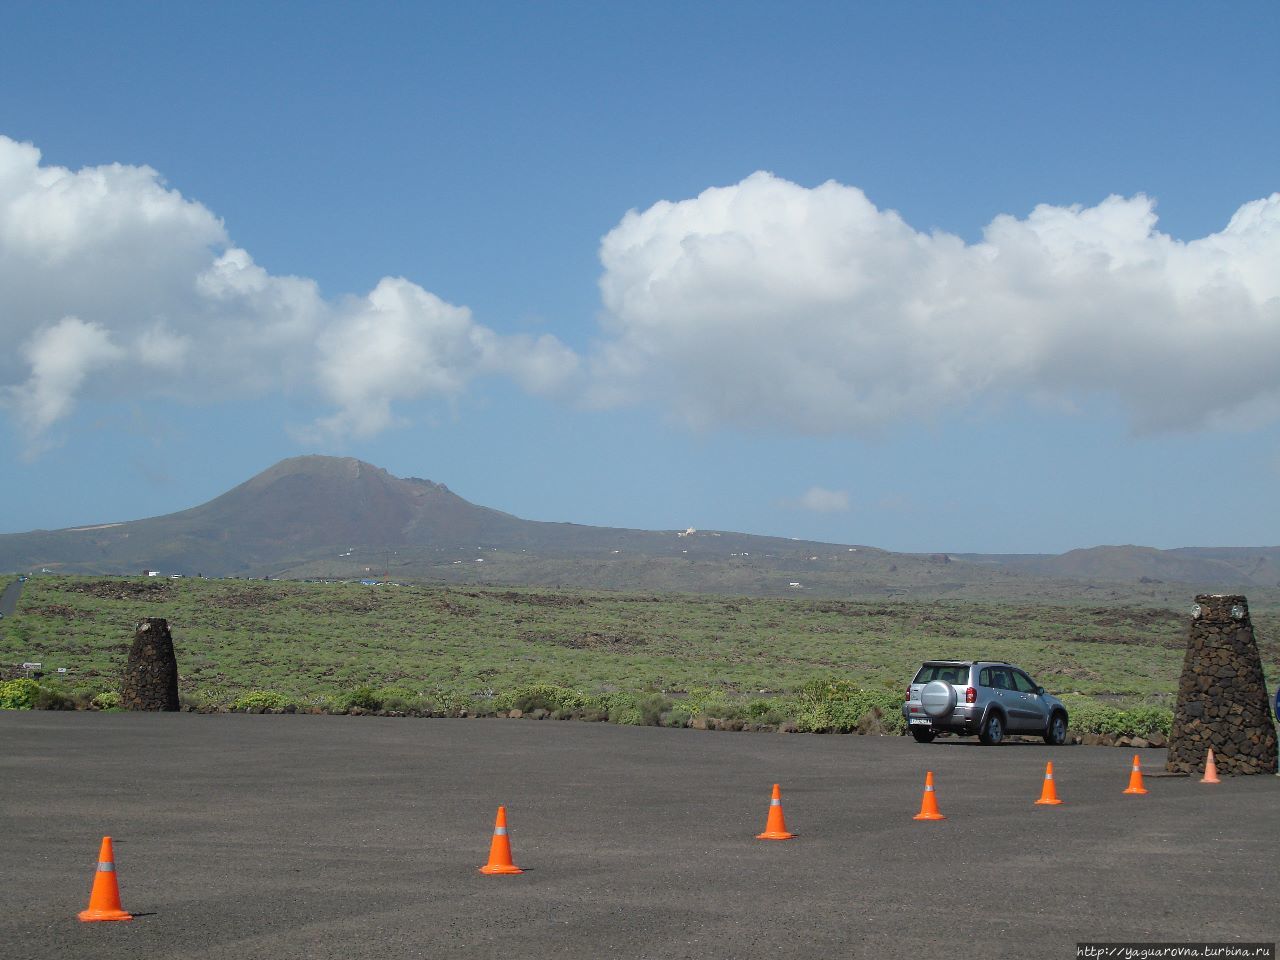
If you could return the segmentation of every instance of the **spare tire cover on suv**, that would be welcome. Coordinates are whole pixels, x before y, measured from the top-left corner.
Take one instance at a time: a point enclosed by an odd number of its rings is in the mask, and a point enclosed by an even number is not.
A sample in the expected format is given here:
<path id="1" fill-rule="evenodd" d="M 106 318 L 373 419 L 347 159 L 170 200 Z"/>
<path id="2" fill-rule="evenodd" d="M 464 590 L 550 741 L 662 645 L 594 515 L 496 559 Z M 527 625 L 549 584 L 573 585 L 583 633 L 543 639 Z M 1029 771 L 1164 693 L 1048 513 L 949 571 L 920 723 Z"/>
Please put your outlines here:
<path id="1" fill-rule="evenodd" d="M 925 712 L 931 717 L 938 718 L 949 716 L 957 704 L 957 694 L 955 689 L 951 684 L 936 680 L 925 685 L 920 694 L 920 701 Z"/>

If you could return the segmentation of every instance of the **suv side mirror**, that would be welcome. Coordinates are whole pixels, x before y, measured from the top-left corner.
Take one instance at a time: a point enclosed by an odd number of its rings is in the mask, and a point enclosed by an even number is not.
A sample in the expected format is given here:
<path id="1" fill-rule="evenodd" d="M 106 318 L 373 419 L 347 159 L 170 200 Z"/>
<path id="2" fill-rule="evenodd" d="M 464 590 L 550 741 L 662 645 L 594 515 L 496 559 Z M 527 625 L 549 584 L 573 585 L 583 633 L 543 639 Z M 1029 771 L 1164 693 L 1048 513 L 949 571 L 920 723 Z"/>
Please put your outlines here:
<path id="1" fill-rule="evenodd" d="M 1036 691 L 1037 695 L 1045 695 L 1045 688 L 1042 686 L 1037 686 Z"/>

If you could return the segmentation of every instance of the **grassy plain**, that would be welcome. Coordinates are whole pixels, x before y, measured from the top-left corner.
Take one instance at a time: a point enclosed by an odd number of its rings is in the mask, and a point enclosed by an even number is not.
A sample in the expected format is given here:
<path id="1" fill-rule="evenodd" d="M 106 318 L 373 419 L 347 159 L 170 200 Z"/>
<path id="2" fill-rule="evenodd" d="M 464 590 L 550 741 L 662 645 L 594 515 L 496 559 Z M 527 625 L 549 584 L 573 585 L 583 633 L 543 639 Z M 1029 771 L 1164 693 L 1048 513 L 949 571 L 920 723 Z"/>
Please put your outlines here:
<path id="1" fill-rule="evenodd" d="M 399 688 L 425 698 L 488 696 L 538 682 L 591 693 L 658 691 L 678 698 L 695 690 L 745 698 L 783 694 L 815 680 L 842 680 L 870 690 L 899 691 L 922 659 L 944 657 L 1008 659 L 1023 666 L 1051 691 L 1126 705 L 1170 706 L 1176 688 L 1186 636 L 1187 610 L 945 601 L 871 602 L 636 594 L 485 587 L 333 584 L 273 581 L 38 576 L 28 582 L 15 616 L 0 622 L 0 662 L 41 661 L 47 673 L 66 666 L 66 686 L 88 694 L 117 687 L 135 622 L 147 616 L 167 617 L 175 638 L 183 692 L 207 703 L 227 703 L 248 690 L 272 689 L 299 703 L 317 702 L 361 686 Z M 1280 677 L 1279 620 L 1274 611 L 1253 611 L 1267 676 Z"/>

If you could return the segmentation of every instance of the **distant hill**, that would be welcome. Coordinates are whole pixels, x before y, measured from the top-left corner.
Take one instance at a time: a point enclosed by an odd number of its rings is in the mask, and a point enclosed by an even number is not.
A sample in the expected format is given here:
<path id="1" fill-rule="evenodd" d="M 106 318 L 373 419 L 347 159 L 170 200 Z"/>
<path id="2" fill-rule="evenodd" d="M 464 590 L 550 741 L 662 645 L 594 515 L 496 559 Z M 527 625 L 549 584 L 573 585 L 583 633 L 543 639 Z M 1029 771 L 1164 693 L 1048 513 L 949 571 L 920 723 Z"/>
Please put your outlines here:
<path id="1" fill-rule="evenodd" d="M 442 484 L 418 478 L 397 478 L 381 468 L 350 458 L 307 456 L 284 460 L 206 504 L 157 518 L 0 536 L 0 570 L 133 575 L 148 569 L 166 574 L 324 579 L 374 578 L 688 592 L 862 596 L 1180 601 L 1197 590 L 1274 589 L 1280 582 L 1280 548 L 1188 548 L 1164 551 L 1135 546 L 1099 547 L 1057 555 L 901 554 L 866 546 L 793 540 L 722 531 L 649 531 L 530 521 L 468 502 Z"/>
<path id="2" fill-rule="evenodd" d="M 1257 586 L 1272 588 L 1280 585 L 1280 547 L 1240 548 L 1183 548 L 1165 550 L 1133 545 L 1119 546 L 1100 546 L 1069 551 L 1060 555 L 1004 555 L 998 556 L 960 555 L 972 560 L 997 562 L 1005 568 L 1041 577 L 1149 583 L 1196 583 L 1238 587 Z"/>
<path id="3" fill-rule="evenodd" d="M 83 573 L 137 573 L 146 568 L 187 575 L 287 575 L 294 566 L 312 564 L 352 567 L 376 559 L 383 564 L 390 553 L 421 558 L 438 553 L 474 560 L 477 552 L 515 552 L 555 558 L 622 555 L 668 556 L 705 554 L 709 536 L 715 539 L 715 554 L 757 551 L 800 555 L 818 546 L 809 542 L 731 533 L 691 536 L 682 531 L 648 531 L 529 521 L 466 501 L 441 484 L 418 478 L 399 479 L 381 468 L 350 458 L 303 456 L 282 461 L 206 504 L 157 518 L 0 536 L 0 569 L 21 570 L 44 567 Z M 339 563 L 348 554 L 357 559 Z"/>

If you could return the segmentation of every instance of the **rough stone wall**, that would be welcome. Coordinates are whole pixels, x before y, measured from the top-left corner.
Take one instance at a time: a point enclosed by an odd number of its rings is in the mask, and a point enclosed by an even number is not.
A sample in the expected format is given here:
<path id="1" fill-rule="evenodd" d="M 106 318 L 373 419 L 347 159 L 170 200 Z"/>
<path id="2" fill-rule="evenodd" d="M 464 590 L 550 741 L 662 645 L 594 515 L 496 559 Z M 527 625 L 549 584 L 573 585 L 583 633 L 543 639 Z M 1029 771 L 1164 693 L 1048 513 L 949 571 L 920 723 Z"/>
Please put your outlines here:
<path id="1" fill-rule="evenodd" d="M 179 711 L 177 663 L 171 634 L 166 620 L 162 618 L 148 618 L 137 625 L 125 669 L 121 694 L 121 707 L 126 710 L 147 711 Z"/>
<path id="2" fill-rule="evenodd" d="M 1202 773 L 1207 751 L 1212 746 L 1219 772 L 1231 774 L 1275 773 L 1277 768 L 1277 743 L 1262 668 L 1246 600 L 1244 596 L 1199 595 L 1191 624 L 1171 733 L 1166 769 L 1173 772 Z"/>

